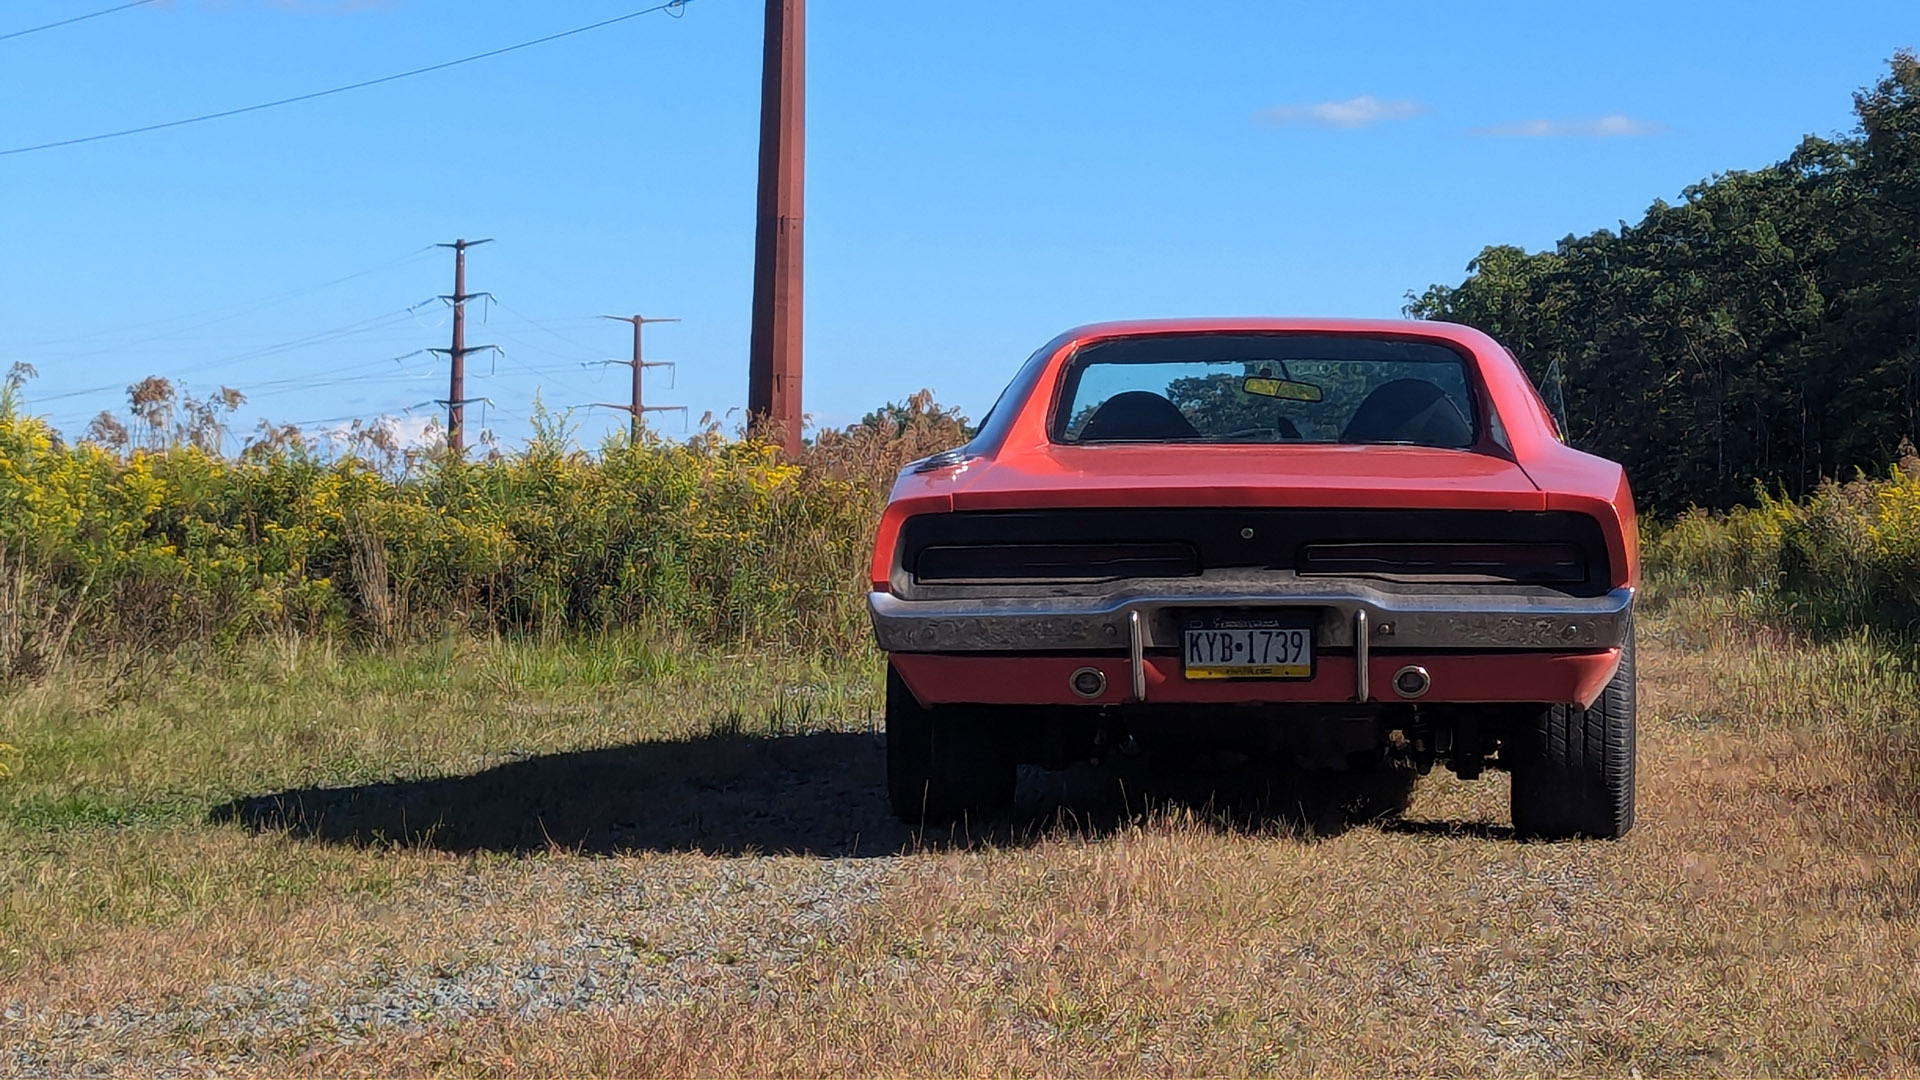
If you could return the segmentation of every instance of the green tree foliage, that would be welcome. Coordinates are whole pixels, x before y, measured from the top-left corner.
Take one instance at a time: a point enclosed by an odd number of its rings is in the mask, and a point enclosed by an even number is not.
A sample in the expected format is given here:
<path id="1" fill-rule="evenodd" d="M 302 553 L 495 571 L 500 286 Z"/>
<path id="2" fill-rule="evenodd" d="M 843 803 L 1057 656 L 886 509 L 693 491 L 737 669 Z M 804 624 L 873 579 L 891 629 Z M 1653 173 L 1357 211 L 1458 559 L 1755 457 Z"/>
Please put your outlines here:
<path id="1" fill-rule="evenodd" d="M 1920 441 L 1920 101 L 1920 58 L 1903 50 L 1876 84 L 1855 94 L 1856 130 L 1840 138 L 1807 137 L 1787 159 L 1764 169 L 1726 173 L 1686 189 L 1677 205 L 1658 200 L 1639 223 L 1562 240 L 1553 250 L 1530 254 L 1511 246 L 1488 247 L 1469 265 L 1466 281 L 1409 296 L 1408 315 L 1476 325 L 1509 347 L 1544 390 L 1550 373 L 1564 397 L 1572 442 L 1625 463 L 1642 500 L 1662 511 L 1735 504 L 1765 487 L 1803 495 L 1825 477 L 1845 477 L 1895 461 L 1902 441 Z"/>
<path id="2" fill-rule="evenodd" d="M 1169 383 L 1167 396 L 1202 432 L 1219 434 L 1232 431 L 1272 428 L 1281 409 L 1275 400 L 1244 393 L 1241 388 L 1242 374 L 1220 373 L 1175 379 Z M 1249 363 L 1246 367 L 1251 373 L 1257 367 Z"/>
<path id="3" fill-rule="evenodd" d="M 864 415 L 858 423 L 839 435 L 860 431 L 879 433 L 894 439 L 905 438 L 914 432 L 936 431 L 935 441 L 945 440 L 949 445 L 958 445 L 970 438 L 972 429 L 959 409 L 943 407 L 936 403 L 930 390 L 923 389 L 902 402 L 890 402 Z"/>

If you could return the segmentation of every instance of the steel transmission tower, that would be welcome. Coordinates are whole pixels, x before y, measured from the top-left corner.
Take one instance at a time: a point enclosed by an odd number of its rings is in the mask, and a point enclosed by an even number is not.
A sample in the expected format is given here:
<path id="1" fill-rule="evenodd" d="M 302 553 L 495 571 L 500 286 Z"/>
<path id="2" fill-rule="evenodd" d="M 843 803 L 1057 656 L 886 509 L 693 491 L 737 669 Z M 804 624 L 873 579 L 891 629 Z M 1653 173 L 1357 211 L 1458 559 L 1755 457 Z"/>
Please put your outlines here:
<path id="1" fill-rule="evenodd" d="M 616 360 L 607 362 L 627 365 L 632 369 L 630 403 L 625 405 L 600 402 L 595 405 L 627 412 L 631 416 L 630 441 L 636 445 L 640 440 L 646 413 L 662 411 L 686 411 L 686 406 L 672 405 L 648 406 L 643 401 L 643 374 L 646 369 L 658 367 L 675 367 L 671 361 L 646 361 L 643 354 L 642 331 L 644 325 L 656 323 L 678 323 L 678 318 L 647 318 L 639 315 L 625 316 L 607 315 L 602 318 L 629 323 L 633 326 L 632 359 L 624 361 Z"/>
<path id="2" fill-rule="evenodd" d="M 471 401 L 465 394 L 465 358 L 469 353 L 493 349 L 491 345 L 467 346 L 465 342 L 465 302 L 475 297 L 489 295 L 484 293 L 467 294 L 465 283 L 465 257 L 467 249 L 491 241 L 487 239 L 471 241 L 459 239 L 451 243 L 435 245 L 455 251 L 455 276 L 453 294 L 440 297 L 453 308 L 451 348 L 427 350 L 434 353 L 448 355 L 450 362 L 449 396 L 443 403 L 448 409 L 447 443 L 450 452 L 457 457 L 463 455 L 465 445 L 464 406 Z"/>

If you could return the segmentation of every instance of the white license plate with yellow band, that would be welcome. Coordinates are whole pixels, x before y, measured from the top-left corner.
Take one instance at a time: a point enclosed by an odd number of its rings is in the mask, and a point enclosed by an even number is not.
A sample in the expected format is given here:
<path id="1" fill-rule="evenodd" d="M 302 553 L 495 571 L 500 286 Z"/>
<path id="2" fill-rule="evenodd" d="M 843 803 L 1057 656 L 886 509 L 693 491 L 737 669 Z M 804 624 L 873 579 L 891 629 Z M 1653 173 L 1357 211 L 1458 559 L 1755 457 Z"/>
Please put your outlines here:
<path id="1" fill-rule="evenodd" d="M 1313 632 L 1311 626 L 1292 620 L 1254 618 L 1217 618 L 1183 628 L 1183 672 L 1187 679 L 1265 678 L 1270 679 L 1310 679 L 1313 674 Z"/>

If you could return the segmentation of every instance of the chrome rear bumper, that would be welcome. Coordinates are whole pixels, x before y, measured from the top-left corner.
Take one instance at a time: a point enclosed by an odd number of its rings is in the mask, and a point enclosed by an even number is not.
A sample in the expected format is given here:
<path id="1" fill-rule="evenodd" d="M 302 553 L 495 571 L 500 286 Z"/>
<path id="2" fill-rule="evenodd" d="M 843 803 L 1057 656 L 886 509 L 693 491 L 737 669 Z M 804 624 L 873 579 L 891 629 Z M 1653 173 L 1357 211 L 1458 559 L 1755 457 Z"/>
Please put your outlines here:
<path id="1" fill-rule="evenodd" d="M 1414 587 L 1357 579 L 1229 578 L 1206 575 L 1195 578 L 1133 580 L 1097 596 L 905 600 L 883 590 L 869 593 L 870 612 L 880 648 L 890 652 L 1072 651 L 1178 647 L 1185 613 L 1208 608 L 1271 608 L 1315 611 L 1317 646 L 1354 647 L 1364 626 L 1362 647 L 1404 649 L 1600 650 L 1620 647 L 1629 629 L 1634 590 L 1620 587 L 1600 597 L 1580 598 L 1539 590 L 1456 587 Z"/>

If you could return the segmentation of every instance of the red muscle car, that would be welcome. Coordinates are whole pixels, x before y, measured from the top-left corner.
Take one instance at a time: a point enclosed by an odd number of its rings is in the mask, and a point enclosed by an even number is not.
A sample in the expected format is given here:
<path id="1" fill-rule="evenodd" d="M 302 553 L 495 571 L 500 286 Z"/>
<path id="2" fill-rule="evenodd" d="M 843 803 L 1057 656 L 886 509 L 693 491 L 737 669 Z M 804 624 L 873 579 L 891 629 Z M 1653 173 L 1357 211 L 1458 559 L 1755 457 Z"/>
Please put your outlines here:
<path id="1" fill-rule="evenodd" d="M 889 789 L 894 811 L 911 822 L 1006 812 L 1020 762 L 1060 767 L 1114 746 L 1230 746 L 1312 769 L 1429 768 L 1437 761 L 1469 780 L 1491 766 L 1510 772 L 1515 833 L 1531 838 L 1619 837 L 1633 825 L 1635 772 L 1633 601 L 1638 581 L 1637 531 L 1630 488 L 1621 466 L 1571 448 L 1510 352 L 1477 330 L 1445 323 L 1314 319 L 1204 319 L 1100 324 L 1065 332 L 1027 360 L 966 446 L 911 464 L 897 481 L 878 533 L 869 601 L 878 643 L 889 655 L 886 714 Z"/>

